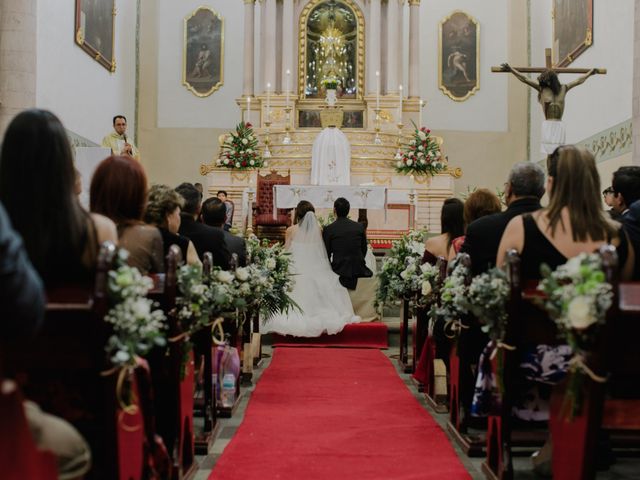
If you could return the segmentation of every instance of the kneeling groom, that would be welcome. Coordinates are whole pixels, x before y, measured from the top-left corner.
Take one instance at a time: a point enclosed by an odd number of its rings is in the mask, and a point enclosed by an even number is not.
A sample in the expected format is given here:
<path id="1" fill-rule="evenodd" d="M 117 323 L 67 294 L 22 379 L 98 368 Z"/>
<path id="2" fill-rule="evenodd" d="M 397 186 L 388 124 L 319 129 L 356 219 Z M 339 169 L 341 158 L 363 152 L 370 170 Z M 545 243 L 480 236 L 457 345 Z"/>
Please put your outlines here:
<path id="1" fill-rule="evenodd" d="M 323 238 L 333 271 L 338 274 L 340 283 L 349 290 L 350 296 L 356 288 L 358 278 L 365 278 L 372 277 L 373 273 L 366 265 L 365 258 L 367 251 L 367 242 L 365 228 L 363 224 L 355 222 L 348 218 L 350 203 L 344 198 L 338 198 L 334 203 L 334 212 L 337 218 L 335 222 L 325 227 L 323 231 Z"/>

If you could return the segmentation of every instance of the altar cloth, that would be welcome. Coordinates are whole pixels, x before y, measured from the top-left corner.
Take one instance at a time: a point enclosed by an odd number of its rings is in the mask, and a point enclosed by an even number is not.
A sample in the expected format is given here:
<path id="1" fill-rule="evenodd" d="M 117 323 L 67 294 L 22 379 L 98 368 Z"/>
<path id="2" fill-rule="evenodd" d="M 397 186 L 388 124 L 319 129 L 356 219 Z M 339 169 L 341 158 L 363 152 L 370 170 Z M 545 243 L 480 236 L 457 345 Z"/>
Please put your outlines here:
<path id="1" fill-rule="evenodd" d="M 275 185 L 274 190 L 274 209 L 284 209 L 295 208 L 301 200 L 309 201 L 317 208 L 332 208 L 336 199 L 342 197 L 349 201 L 351 208 L 362 209 L 385 209 L 387 202 L 387 186 L 347 186 L 333 185 L 329 186 L 307 185 Z"/>
<path id="2" fill-rule="evenodd" d="M 350 180 L 351 149 L 349 141 L 345 134 L 340 129 L 328 127 L 322 130 L 318 135 L 313 143 L 312 152 L 311 184 L 328 186 L 339 185 L 350 186 Z"/>

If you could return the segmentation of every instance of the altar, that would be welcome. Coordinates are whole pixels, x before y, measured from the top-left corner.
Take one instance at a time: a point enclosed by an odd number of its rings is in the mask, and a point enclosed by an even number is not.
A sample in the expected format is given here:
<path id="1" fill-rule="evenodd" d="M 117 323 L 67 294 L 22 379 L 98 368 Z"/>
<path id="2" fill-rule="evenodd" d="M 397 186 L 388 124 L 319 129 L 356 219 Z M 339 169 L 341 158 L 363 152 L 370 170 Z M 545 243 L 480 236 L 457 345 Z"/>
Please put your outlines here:
<path id="1" fill-rule="evenodd" d="M 234 226 L 241 231 L 245 230 L 248 214 L 247 192 L 255 188 L 257 176 L 273 171 L 290 176 L 290 186 L 277 189 L 275 197 L 278 208 L 292 208 L 304 195 L 319 208 L 333 207 L 329 197 L 346 196 L 354 209 L 367 208 L 369 224 L 368 236 L 372 243 L 386 246 L 412 228 L 425 228 L 434 233 L 440 232 L 440 210 L 445 199 L 453 196 L 455 179 L 463 173 L 449 163 L 442 138 L 436 137 L 448 170 L 431 177 L 417 175 L 413 178 L 396 172 L 396 162 L 401 150 L 407 147 L 414 132 L 412 124 L 423 125 L 423 102 L 420 96 L 419 29 L 401 29 L 399 19 L 408 16 L 410 25 L 419 24 L 420 1 L 388 3 L 384 20 L 381 14 L 381 1 L 373 1 L 365 11 L 358 0 L 303 0 L 283 3 L 281 9 L 268 0 L 257 11 L 255 1 L 245 1 L 243 92 L 236 100 L 240 119 L 253 125 L 262 155 L 268 164 L 262 171 L 228 168 L 218 162 L 220 152 L 213 152 L 210 162 L 201 166 L 201 174 L 205 176 L 209 195 L 224 189 L 235 204 Z M 325 149 L 320 162 L 312 162 L 314 146 L 320 151 L 319 135 L 335 135 L 335 148 Z M 275 47 L 281 32 L 282 44 L 294 47 L 281 50 Z M 357 195 L 363 185 L 369 189 L 366 199 Z M 337 185 L 347 188 L 337 195 Z M 320 183 L 331 187 L 312 189 Z M 257 59 L 255 45 L 260 45 Z"/>

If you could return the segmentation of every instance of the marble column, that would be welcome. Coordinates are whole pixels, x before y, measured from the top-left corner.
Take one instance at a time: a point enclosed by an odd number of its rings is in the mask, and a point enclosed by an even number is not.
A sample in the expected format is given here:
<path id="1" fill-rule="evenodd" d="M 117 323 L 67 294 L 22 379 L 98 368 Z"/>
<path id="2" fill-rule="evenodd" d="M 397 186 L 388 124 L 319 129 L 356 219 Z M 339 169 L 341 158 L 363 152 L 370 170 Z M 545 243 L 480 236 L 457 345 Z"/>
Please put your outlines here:
<path id="1" fill-rule="evenodd" d="M 399 13 L 400 5 L 399 0 L 388 0 L 387 13 L 387 54 L 386 77 L 386 94 L 399 92 L 398 86 L 402 83 L 399 79 L 403 78 L 398 70 L 398 61 L 400 40 L 398 26 L 399 28 Z"/>
<path id="2" fill-rule="evenodd" d="M 409 0 L 409 13 L 410 17 L 409 32 L 409 75 L 408 98 L 420 98 L 419 57 L 420 34 L 419 30 L 420 0 Z"/>
<path id="3" fill-rule="evenodd" d="M 244 0 L 245 7 L 244 8 L 244 47 L 243 54 L 244 60 L 243 83 L 243 96 L 245 97 L 254 95 L 254 42 L 255 20 L 255 0 Z"/>
<path id="4" fill-rule="evenodd" d="M 377 84 L 376 71 L 381 71 L 381 44 L 380 40 L 381 22 L 381 0 L 371 0 L 370 7 L 370 18 L 367 36 L 369 39 L 368 49 L 369 49 L 367 72 L 368 70 L 368 86 L 367 90 L 370 95 L 375 95 L 377 90 Z"/>
<path id="5" fill-rule="evenodd" d="M 633 89 L 632 93 L 633 99 L 632 108 L 633 152 L 632 163 L 635 165 L 640 165 L 640 0 L 635 0 L 634 19 L 634 36 L 633 71 Z"/>
<path id="6" fill-rule="evenodd" d="M 264 38 L 265 44 L 264 83 L 260 91 L 266 91 L 266 86 L 268 82 L 271 86 L 272 95 L 276 87 L 276 29 L 277 17 L 276 0 L 265 0 L 265 33 Z"/>
<path id="7" fill-rule="evenodd" d="M 297 78 L 296 71 L 294 67 L 294 47 L 295 43 L 294 32 L 294 0 L 283 0 L 282 43 L 282 92 L 286 92 L 287 86 L 289 80 L 289 93 L 295 92 L 295 78 Z M 290 79 L 287 80 L 287 70 L 290 70 Z"/>
<path id="8" fill-rule="evenodd" d="M 0 5 L 0 139 L 4 134 L 6 128 L 14 116 L 24 109 L 34 107 L 36 103 L 36 70 L 37 48 L 37 0 L 1 0 Z"/>

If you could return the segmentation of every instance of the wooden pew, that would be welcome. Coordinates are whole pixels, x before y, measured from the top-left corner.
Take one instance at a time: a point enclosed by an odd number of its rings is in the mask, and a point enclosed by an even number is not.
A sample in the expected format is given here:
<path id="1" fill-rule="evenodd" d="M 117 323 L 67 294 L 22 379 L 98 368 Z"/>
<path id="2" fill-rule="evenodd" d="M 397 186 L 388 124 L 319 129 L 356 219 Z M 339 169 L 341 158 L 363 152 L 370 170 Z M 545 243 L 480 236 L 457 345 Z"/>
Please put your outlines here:
<path id="1" fill-rule="evenodd" d="M 182 260 L 180 249 L 175 245 L 171 245 L 166 260 L 166 272 L 164 276 L 158 275 L 154 276 L 155 288 L 149 293 L 149 297 L 158 302 L 168 318 L 169 327 L 167 335 L 169 339 L 179 339 L 174 341 L 170 340 L 167 348 L 156 348 L 148 356 L 151 367 L 151 374 L 155 396 L 156 417 L 158 432 L 162 437 L 168 451 L 172 455 L 173 479 L 190 479 L 197 471 L 194 447 L 195 442 L 193 425 L 194 377 L 194 361 L 192 348 L 187 349 L 186 340 L 180 338 L 182 333 L 175 310 L 178 291 L 177 280 L 177 269 Z"/>
<path id="2" fill-rule="evenodd" d="M 112 329 L 103 319 L 108 310 L 107 277 L 112 265 L 116 250 L 113 244 L 107 243 L 100 248 L 94 285 L 66 285 L 47 292 L 48 301 L 45 320 L 37 336 L 26 345 L 18 344 L 8 347 L 6 366 L 8 373 L 13 373 L 24 388 L 27 397 L 33 400 L 45 411 L 65 419 L 77 428 L 91 446 L 93 466 L 86 479 L 141 479 L 147 460 L 144 447 L 145 435 L 141 406 L 137 399 L 138 386 L 135 371 L 113 371 L 104 350 Z M 130 408 L 121 409 L 122 389 L 132 391 Z"/>
<path id="3" fill-rule="evenodd" d="M 487 337 L 481 333 L 479 322 L 470 314 L 460 319 L 465 328 L 457 329 L 452 332 L 451 345 L 449 360 L 449 420 L 447 424 L 447 429 L 461 449 L 469 456 L 480 456 L 484 454 L 486 439 L 484 435 L 469 435 L 468 430 L 471 419 L 470 410 L 475 384 L 475 370 L 472 366 L 478 360 L 481 349 L 476 349 L 478 341 L 484 346 L 489 342 Z M 467 267 L 469 273 L 464 281 L 468 286 L 471 282 L 471 261 L 468 254 L 461 254 L 460 262 Z M 486 423 L 481 421 L 474 423 L 481 424 Z"/>
<path id="4" fill-rule="evenodd" d="M 616 251 L 613 247 L 604 247 L 601 251 L 607 281 L 614 286 L 614 300 L 602 332 L 598 337 L 599 343 L 586 356 L 588 367 L 598 375 L 609 377 L 606 383 L 597 382 L 586 376 L 583 393 L 584 402 L 579 414 L 569 421 L 563 415 L 562 408 L 566 383 L 559 384 L 554 390 L 551 401 L 550 426 L 553 442 L 552 464 L 554 477 L 569 480 L 591 480 L 595 478 L 598 454 L 597 441 L 603 430 L 636 435 L 635 447 L 638 448 L 637 435 L 640 431 L 640 352 L 637 346 L 637 339 L 640 334 L 640 283 L 618 283 Z"/>
<path id="5" fill-rule="evenodd" d="M 54 480 L 58 478 L 56 457 L 51 452 L 39 450 L 34 443 L 24 414 L 23 399 L 15 382 L 4 379 L 0 375 L 0 417 L 2 421 L 2 427 L 0 431 L 0 471 L 4 480 L 22 480 L 27 479 Z"/>

